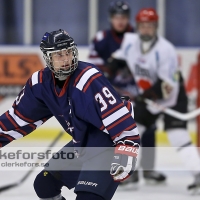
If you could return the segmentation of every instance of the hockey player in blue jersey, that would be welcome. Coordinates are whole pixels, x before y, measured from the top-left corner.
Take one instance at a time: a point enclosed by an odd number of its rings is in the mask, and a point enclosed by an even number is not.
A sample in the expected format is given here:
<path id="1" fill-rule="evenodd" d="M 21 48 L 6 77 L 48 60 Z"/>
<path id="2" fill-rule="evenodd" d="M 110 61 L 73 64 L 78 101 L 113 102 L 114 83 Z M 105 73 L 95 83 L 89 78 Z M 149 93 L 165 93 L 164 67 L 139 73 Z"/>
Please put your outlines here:
<path id="1" fill-rule="evenodd" d="M 61 189 L 64 185 L 69 189 L 75 188 L 76 200 L 107 200 L 111 199 L 115 192 L 119 183 L 129 177 L 134 169 L 138 151 L 140 140 L 136 124 L 133 118 L 133 109 L 131 103 L 128 101 L 123 102 L 104 76 L 93 64 L 84 62 L 78 61 L 78 51 L 73 39 L 68 33 L 61 29 L 44 35 L 41 42 L 40 47 L 47 65 L 43 70 L 37 71 L 32 75 L 10 109 L 0 116 L 0 147 L 3 147 L 14 140 L 25 136 L 33 131 L 54 115 L 64 129 L 72 136 L 73 140 L 66 145 L 65 147 L 75 151 L 78 158 L 70 160 L 50 160 L 44 171 L 40 172 L 37 176 L 34 182 L 34 188 L 38 197 L 44 200 L 64 200 L 61 194 Z M 82 147 L 95 147 L 95 150 L 86 153 L 82 151 Z M 97 167 L 103 163 L 110 168 L 107 170 L 101 170 Z M 114 147 L 113 153 L 108 154 L 107 147 Z M 98 165 L 92 170 L 86 170 L 94 163 Z M 56 166 L 58 170 L 50 168 Z M 70 165 L 73 170 L 68 170 Z M 96 147 L 104 147 L 99 149 Z"/>
<path id="2" fill-rule="evenodd" d="M 124 1 L 112 1 L 109 7 L 109 16 L 111 28 L 107 30 L 98 31 L 90 46 L 89 58 L 89 62 L 93 63 L 102 70 L 117 92 L 121 95 L 127 95 L 131 98 L 132 102 L 138 94 L 137 87 L 135 82 L 130 72 L 127 67 L 123 67 L 127 64 L 122 62 L 115 67 L 111 69 L 108 67 L 112 53 L 119 49 L 124 35 L 129 32 L 131 33 L 134 32 L 134 28 L 130 24 L 130 18 L 131 10 L 129 5 Z M 145 179 L 158 183 L 165 181 L 166 177 L 163 173 L 153 170 L 155 157 L 155 152 L 153 148 L 151 148 L 151 160 L 149 157 L 148 164 L 143 158 L 147 156 L 142 156 L 141 163 L 142 167 L 144 168 L 153 169 L 151 170 L 145 171 L 144 176 Z M 151 128 L 144 132 L 141 143 L 145 146 L 153 146 L 151 145 L 155 140 L 155 132 L 156 128 L 155 124 L 152 124 Z M 126 181 L 121 184 L 121 186 L 125 186 L 131 181 L 138 184 L 139 178 L 138 171 L 136 171 L 132 177 Z"/>
<path id="3" fill-rule="evenodd" d="M 131 98 L 137 92 L 135 87 L 135 83 L 132 77 L 129 72 L 125 70 L 121 71 L 121 69 L 117 69 L 117 76 L 113 76 L 113 73 L 110 73 L 108 66 L 107 68 L 108 59 L 111 57 L 112 53 L 119 49 L 123 38 L 124 34 L 128 32 L 134 32 L 134 28 L 130 25 L 130 12 L 131 14 L 130 6 L 126 2 L 122 1 L 112 1 L 109 6 L 109 20 L 111 28 L 106 30 L 102 30 L 97 32 L 94 39 L 93 39 L 91 45 L 90 43 L 89 62 L 94 64 L 102 70 L 111 83 L 115 88 L 116 91 L 122 95 L 126 95 Z"/>
<path id="4" fill-rule="evenodd" d="M 129 32 L 134 32 L 133 28 L 130 24 L 130 9 L 129 5 L 125 2 L 121 1 L 110 2 L 109 11 L 110 22 L 111 28 L 107 30 L 102 30 L 97 32 L 95 37 L 92 41 L 91 45 L 90 46 L 89 61 L 99 67 L 102 71 L 103 71 L 107 70 L 105 68 L 108 61 L 113 52 L 120 48 L 124 33 Z"/>

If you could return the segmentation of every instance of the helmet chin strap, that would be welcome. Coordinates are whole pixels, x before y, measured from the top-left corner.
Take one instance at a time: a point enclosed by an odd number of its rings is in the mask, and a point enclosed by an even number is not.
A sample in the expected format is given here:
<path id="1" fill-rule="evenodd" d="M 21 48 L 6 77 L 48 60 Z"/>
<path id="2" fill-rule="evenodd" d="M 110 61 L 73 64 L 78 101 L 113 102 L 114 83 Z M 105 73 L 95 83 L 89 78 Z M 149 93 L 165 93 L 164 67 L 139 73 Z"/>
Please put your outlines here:
<path id="1" fill-rule="evenodd" d="M 63 77 L 58 77 L 59 80 L 62 81 L 66 80 L 69 76 L 61 76 Z"/>
<path id="2" fill-rule="evenodd" d="M 53 71 L 55 78 L 59 80 L 60 81 L 64 81 L 71 75 L 67 75 L 61 74 L 63 75 L 57 75 L 59 74 L 55 73 L 55 71 Z"/>

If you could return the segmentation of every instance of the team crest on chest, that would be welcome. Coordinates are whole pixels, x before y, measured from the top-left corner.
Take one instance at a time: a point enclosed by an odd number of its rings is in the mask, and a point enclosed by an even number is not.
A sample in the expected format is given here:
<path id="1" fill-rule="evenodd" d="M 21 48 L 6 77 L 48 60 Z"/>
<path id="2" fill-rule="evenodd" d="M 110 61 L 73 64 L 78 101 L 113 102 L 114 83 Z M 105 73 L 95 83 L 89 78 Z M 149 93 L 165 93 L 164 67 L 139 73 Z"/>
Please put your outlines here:
<path id="1" fill-rule="evenodd" d="M 149 70 L 141 67 L 140 65 L 136 64 L 135 67 L 135 73 L 138 75 L 146 77 L 151 78 L 150 75 L 150 74 Z"/>

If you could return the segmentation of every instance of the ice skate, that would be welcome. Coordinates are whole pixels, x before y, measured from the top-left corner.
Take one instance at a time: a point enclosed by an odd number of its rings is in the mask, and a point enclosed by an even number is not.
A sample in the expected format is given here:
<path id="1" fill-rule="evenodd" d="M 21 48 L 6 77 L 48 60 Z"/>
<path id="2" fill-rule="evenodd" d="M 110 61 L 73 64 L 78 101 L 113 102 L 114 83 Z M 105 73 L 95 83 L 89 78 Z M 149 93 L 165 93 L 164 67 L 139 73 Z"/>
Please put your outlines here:
<path id="1" fill-rule="evenodd" d="M 159 172 L 155 171 L 143 171 L 143 176 L 145 180 L 148 184 L 155 184 L 164 183 L 166 180 L 166 176 L 163 174 Z"/>
<path id="2" fill-rule="evenodd" d="M 195 178 L 194 183 L 190 184 L 187 189 L 188 189 L 189 193 L 193 195 L 200 194 L 200 174 L 198 174 Z"/>

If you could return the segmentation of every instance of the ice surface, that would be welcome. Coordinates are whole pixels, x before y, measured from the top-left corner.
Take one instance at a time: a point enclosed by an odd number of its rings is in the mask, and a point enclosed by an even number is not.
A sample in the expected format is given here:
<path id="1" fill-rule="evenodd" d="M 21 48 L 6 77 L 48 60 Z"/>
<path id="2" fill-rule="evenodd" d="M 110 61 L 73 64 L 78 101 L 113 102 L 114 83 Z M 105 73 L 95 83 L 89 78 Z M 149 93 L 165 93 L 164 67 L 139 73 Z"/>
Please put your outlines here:
<path id="1" fill-rule="evenodd" d="M 149 185 L 144 181 L 142 177 L 141 177 L 139 185 L 137 190 L 132 189 L 124 191 L 117 191 L 112 200 L 195 200 L 200 199 L 200 196 L 193 196 L 189 195 L 186 189 L 187 185 L 193 181 L 192 177 L 189 172 L 183 171 L 178 170 L 183 168 L 178 158 L 177 154 L 169 151 L 162 152 L 157 151 L 157 158 L 156 167 L 160 170 L 164 170 L 164 172 L 168 178 L 166 184 L 158 185 Z M 21 185 L 0 194 L 0 200 L 34 200 L 38 199 L 34 191 L 33 186 L 33 181 L 39 171 L 34 171 L 26 181 Z M 27 171 L 2 171 L 2 168 L 0 168 L 0 186 L 8 184 L 17 182 Z M 63 187 L 62 195 L 68 200 L 75 200 L 75 195 L 71 189 L 70 191 Z"/>

